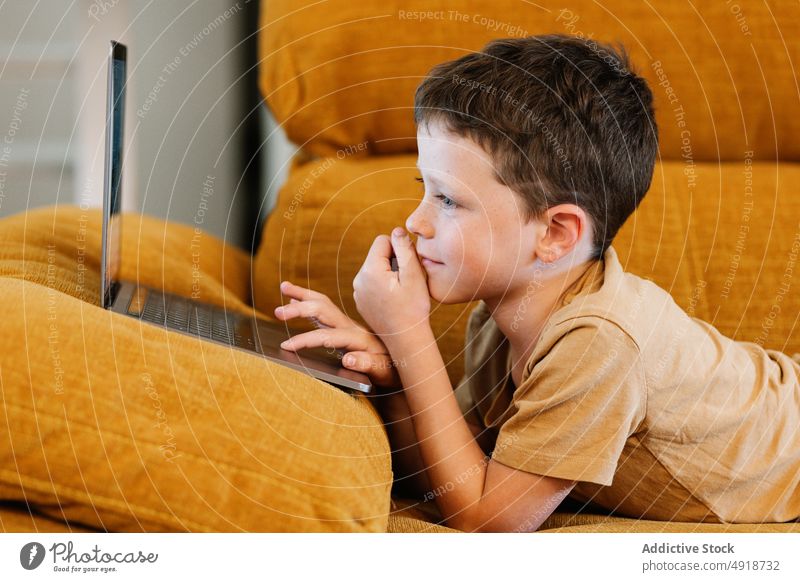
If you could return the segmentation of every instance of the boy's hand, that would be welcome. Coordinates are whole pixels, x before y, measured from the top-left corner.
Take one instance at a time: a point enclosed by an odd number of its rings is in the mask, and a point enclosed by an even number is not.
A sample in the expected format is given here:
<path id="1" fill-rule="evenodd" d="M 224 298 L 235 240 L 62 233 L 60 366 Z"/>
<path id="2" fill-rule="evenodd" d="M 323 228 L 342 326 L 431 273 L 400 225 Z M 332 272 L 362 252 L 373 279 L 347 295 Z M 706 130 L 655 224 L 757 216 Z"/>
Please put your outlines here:
<path id="1" fill-rule="evenodd" d="M 430 300 L 427 284 L 427 276 L 419 260 L 413 243 L 405 230 L 399 227 L 393 231 L 392 236 L 380 235 L 375 239 L 364 263 L 353 281 L 354 297 L 358 311 L 370 327 L 383 339 L 415 329 L 421 324 L 429 326 Z M 398 271 L 392 271 L 390 260 L 393 250 L 398 262 Z"/>
<path id="2" fill-rule="evenodd" d="M 402 388 L 399 376 L 386 347 L 381 340 L 348 317 L 325 295 L 284 281 L 280 286 L 281 292 L 290 297 L 290 304 L 277 307 L 274 311 L 276 318 L 285 321 L 298 317 L 308 318 L 317 325 L 319 329 L 295 335 L 281 344 L 281 348 L 293 351 L 306 348 L 321 347 L 332 349 L 342 349 L 346 351 L 342 363 L 346 368 L 367 374 L 375 385 L 396 388 Z"/>

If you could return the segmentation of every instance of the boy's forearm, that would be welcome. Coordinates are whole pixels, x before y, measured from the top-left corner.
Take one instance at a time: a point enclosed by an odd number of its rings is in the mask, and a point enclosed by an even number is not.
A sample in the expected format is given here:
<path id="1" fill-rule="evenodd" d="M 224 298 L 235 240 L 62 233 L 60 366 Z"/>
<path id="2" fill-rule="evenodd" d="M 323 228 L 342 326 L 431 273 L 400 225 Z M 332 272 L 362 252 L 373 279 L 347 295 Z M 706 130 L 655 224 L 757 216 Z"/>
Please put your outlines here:
<path id="1" fill-rule="evenodd" d="M 394 359 L 406 362 L 399 370 L 421 455 L 426 468 L 431 492 L 442 515 L 449 525 L 462 529 L 470 522 L 469 515 L 476 512 L 483 494 L 486 466 L 485 456 L 462 414 L 455 397 L 451 383 L 432 331 L 428 328 L 421 332 L 401 334 L 384 340 Z"/>

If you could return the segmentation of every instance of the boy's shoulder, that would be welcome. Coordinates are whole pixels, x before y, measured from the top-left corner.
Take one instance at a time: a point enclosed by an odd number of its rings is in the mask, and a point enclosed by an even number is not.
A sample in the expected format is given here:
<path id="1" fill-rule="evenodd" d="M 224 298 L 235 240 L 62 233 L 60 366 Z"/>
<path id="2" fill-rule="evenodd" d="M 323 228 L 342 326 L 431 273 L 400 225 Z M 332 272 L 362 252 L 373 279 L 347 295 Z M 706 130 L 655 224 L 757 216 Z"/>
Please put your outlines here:
<path id="1" fill-rule="evenodd" d="M 545 325 L 544 331 L 554 328 L 570 327 L 586 320 L 603 320 L 627 335 L 640 347 L 656 332 L 653 325 L 664 326 L 666 318 L 678 318 L 685 317 L 685 313 L 678 307 L 669 293 L 652 281 L 625 271 L 613 246 L 609 246 L 602 259 L 599 280 L 596 285 L 587 288 L 586 292 L 576 294 L 558 308 Z"/>
<path id="2" fill-rule="evenodd" d="M 584 332 L 574 336 L 576 340 L 584 341 L 587 336 L 586 329 L 593 328 L 590 336 L 595 338 L 597 343 L 612 345 L 627 345 L 631 356 L 646 358 L 645 352 L 658 359 L 674 332 L 692 325 L 689 316 L 677 305 L 668 292 L 649 280 L 625 271 L 614 248 L 610 245 L 595 269 L 588 270 L 583 280 L 564 294 L 564 300 L 543 326 L 532 359 L 548 351 L 556 343 L 567 341 L 572 331 L 580 329 Z M 470 368 L 478 368 L 497 358 L 503 359 L 507 352 L 502 348 L 505 337 L 495 323 L 486 304 L 482 301 L 472 310 L 467 324 L 465 350 L 465 358 Z"/>

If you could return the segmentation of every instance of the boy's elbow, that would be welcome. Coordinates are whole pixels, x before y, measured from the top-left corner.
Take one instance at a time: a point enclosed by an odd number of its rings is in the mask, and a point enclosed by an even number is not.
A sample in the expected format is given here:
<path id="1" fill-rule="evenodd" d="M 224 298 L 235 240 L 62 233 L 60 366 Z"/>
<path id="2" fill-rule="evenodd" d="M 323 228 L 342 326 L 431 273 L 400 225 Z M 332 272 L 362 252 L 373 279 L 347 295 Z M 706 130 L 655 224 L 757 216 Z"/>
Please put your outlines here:
<path id="1" fill-rule="evenodd" d="M 478 510 L 470 512 L 462 512 L 452 516 L 445 521 L 446 526 L 460 531 L 472 533 L 523 533 L 536 531 L 538 527 L 539 523 L 533 524 L 524 522 L 519 524 L 517 520 L 510 519 L 503 516 L 493 515 L 488 515 Z"/>
<path id="2" fill-rule="evenodd" d="M 473 521 L 464 516 L 457 515 L 446 519 L 443 525 L 444 525 L 450 528 L 464 532 L 479 532 L 480 530 L 476 528 Z"/>
<path id="3" fill-rule="evenodd" d="M 447 526 L 464 532 L 485 533 L 531 533 L 537 531 L 546 517 L 537 512 L 534 516 L 527 516 L 506 510 L 497 512 L 496 508 L 481 507 L 479 506 L 470 512 L 465 511 L 453 516 L 446 521 Z"/>

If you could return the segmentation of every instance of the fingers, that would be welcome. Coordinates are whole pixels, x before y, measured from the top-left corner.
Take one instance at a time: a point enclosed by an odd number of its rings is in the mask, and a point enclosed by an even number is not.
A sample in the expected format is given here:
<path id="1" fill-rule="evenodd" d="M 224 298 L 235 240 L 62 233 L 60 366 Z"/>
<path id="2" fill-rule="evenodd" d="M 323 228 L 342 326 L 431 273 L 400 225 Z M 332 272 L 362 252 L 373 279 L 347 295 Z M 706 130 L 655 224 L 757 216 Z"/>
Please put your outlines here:
<path id="1" fill-rule="evenodd" d="M 307 318 L 318 328 L 326 328 L 332 326 L 322 323 L 317 317 L 311 316 Z M 288 318 L 287 315 L 281 307 L 276 310 L 276 316 L 285 320 L 291 319 L 291 313 Z M 294 298 L 290 298 L 290 303 L 294 304 L 295 303 L 300 304 L 301 302 Z"/>
<path id="2" fill-rule="evenodd" d="M 329 349 L 343 349 L 347 351 L 364 351 L 368 349 L 364 334 L 358 330 L 352 329 L 346 329 L 325 328 L 314 330 L 296 335 L 281 343 L 281 347 L 286 350 L 293 351 L 310 348 L 321 347 Z"/>
<path id="3" fill-rule="evenodd" d="M 298 299 L 290 296 L 290 303 L 276 308 L 274 312 L 277 319 L 285 321 L 299 317 L 309 318 L 317 327 L 348 327 L 353 325 L 352 321 L 342 313 L 340 309 L 325 295 L 284 282 L 281 286 L 282 291 L 286 287 L 287 295 L 291 293 L 306 299 Z"/>
<path id="4" fill-rule="evenodd" d="M 424 276 L 424 271 L 422 266 L 416 253 L 416 249 L 411 239 L 405 229 L 398 227 L 392 231 L 391 244 L 397 259 L 399 275 L 401 283 L 411 276 L 415 277 Z"/>
<path id="5" fill-rule="evenodd" d="M 374 240 L 369 250 L 364 264 L 374 264 L 383 268 L 381 270 L 391 271 L 390 258 L 392 254 L 392 246 L 389 237 L 386 235 L 379 235 Z"/>
<path id="6" fill-rule="evenodd" d="M 283 281 L 280 285 L 280 291 L 285 295 L 303 301 L 315 299 L 329 299 L 326 295 L 294 284 L 288 281 Z"/>
<path id="7" fill-rule="evenodd" d="M 351 370 L 358 371 L 367 374 L 375 384 L 387 387 L 401 387 L 400 379 L 396 369 L 389 355 L 385 354 L 375 354 L 366 352 L 350 351 L 344 355 L 342 362 L 343 366 Z"/>
<path id="8" fill-rule="evenodd" d="M 330 307 L 313 300 L 308 301 L 299 301 L 282 306 L 278 306 L 274 311 L 276 318 L 283 321 L 287 321 L 299 317 L 307 318 L 317 325 L 317 327 L 332 327 L 341 326 L 342 322 L 337 317 L 336 313 Z"/>

